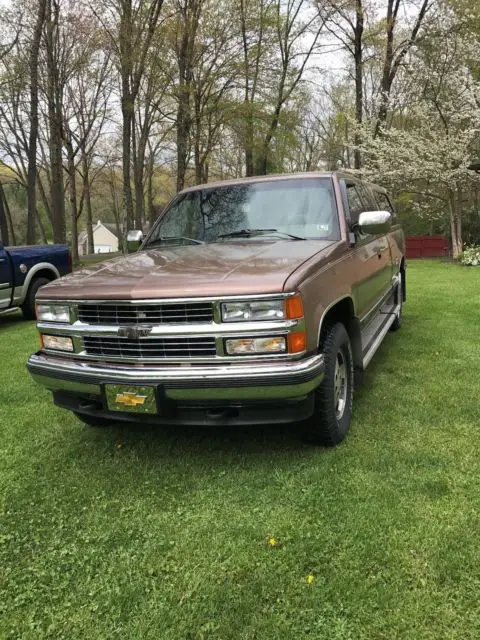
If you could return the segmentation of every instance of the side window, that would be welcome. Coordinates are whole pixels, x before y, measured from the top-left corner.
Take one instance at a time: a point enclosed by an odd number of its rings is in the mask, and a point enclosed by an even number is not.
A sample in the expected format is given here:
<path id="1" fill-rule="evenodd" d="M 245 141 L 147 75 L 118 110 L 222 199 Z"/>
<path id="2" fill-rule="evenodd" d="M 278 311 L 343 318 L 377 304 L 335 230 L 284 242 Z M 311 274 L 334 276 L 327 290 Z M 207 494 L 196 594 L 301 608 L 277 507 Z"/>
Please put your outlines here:
<path id="1" fill-rule="evenodd" d="M 347 198 L 351 221 L 352 225 L 357 224 L 360 213 L 365 210 L 365 209 L 358 187 L 355 183 L 346 183 L 346 188 Z"/>
<path id="2" fill-rule="evenodd" d="M 361 195 L 364 205 L 364 211 L 371 211 L 377 209 L 377 204 L 372 190 L 369 185 L 365 184 L 360 184 L 359 187 Z"/>

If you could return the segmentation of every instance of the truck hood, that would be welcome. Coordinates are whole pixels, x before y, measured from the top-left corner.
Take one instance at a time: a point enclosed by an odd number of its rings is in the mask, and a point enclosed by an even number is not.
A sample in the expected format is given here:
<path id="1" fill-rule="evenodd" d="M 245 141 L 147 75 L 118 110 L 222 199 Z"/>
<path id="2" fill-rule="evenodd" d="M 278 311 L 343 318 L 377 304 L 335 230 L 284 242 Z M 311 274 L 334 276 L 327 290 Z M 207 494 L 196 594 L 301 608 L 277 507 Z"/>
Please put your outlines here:
<path id="1" fill-rule="evenodd" d="M 304 241 L 282 241 L 275 242 L 233 242 L 183 246 L 142 251 L 85 268 L 43 287 L 39 292 L 38 298 L 64 300 L 73 299 L 110 299 L 127 300 L 159 298 L 265 294 L 282 292 L 287 278 L 301 265 L 311 257 L 325 250 L 334 243 L 327 241 L 308 240 Z"/>

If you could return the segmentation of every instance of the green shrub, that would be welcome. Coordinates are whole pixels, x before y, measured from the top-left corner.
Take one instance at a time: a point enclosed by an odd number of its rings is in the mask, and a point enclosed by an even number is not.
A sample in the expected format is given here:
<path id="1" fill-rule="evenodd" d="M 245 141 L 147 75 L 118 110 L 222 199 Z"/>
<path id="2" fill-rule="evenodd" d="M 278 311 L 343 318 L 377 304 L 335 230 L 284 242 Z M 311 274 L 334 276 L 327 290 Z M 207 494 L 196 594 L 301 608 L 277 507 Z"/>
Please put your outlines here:
<path id="1" fill-rule="evenodd" d="M 480 245 L 472 245 L 465 248 L 465 250 L 460 254 L 459 259 L 460 263 L 466 266 L 480 266 Z"/>

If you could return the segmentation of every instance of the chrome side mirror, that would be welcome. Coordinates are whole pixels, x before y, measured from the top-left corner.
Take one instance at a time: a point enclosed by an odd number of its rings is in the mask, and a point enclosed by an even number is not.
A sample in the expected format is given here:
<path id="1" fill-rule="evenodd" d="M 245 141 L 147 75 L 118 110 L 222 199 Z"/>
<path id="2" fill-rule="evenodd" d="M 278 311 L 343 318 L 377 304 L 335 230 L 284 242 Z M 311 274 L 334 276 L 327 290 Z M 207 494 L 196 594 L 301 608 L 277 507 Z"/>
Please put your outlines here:
<path id="1" fill-rule="evenodd" d="M 387 211 L 364 211 L 359 216 L 358 224 L 362 233 L 375 235 L 387 233 L 390 230 L 392 221 L 392 214 Z"/>
<path id="2" fill-rule="evenodd" d="M 130 253 L 137 251 L 141 245 L 143 241 L 143 232 L 140 230 L 130 230 L 127 234 L 127 252 Z"/>

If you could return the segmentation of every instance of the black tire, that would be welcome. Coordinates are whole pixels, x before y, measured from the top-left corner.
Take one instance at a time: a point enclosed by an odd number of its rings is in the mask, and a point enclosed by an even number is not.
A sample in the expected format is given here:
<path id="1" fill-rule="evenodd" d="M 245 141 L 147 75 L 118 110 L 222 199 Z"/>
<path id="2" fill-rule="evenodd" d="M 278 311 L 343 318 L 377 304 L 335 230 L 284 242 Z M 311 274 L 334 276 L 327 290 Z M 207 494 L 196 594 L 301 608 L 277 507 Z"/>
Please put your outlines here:
<path id="1" fill-rule="evenodd" d="M 396 291 L 395 298 L 396 304 L 400 304 L 400 308 L 399 312 L 391 326 L 389 331 L 395 332 L 399 330 L 402 326 L 403 306 L 404 277 L 405 277 L 403 272 L 401 272 L 399 284 Z"/>
<path id="2" fill-rule="evenodd" d="M 116 423 L 115 421 L 107 418 L 87 414 L 83 414 L 74 412 L 74 415 L 81 421 L 85 424 L 92 427 L 108 427 Z"/>
<path id="3" fill-rule="evenodd" d="M 51 281 L 47 278 L 43 277 L 39 277 L 33 279 L 29 286 L 25 300 L 21 307 L 24 319 L 29 320 L 35 320 L 35 297 L 39 288 L 49 283 Z"/>
<path id="4" fill-rule="evenodd" d="M 315 408 L 314 413 L 304 426 L 304 435 L 306 440 L 311 443 L 332 446 L 336 445 L 344 439 L 350 427 L 352 412 L 354 384 L 354 371 L 352 350 L 349 336 L 343 324 L 337 322 L 326 332 L 321 346 L 325 361 L 325 376 L 322 383 L 315 392 Z M 342 375 L 343 371 L 343 384 L 341 381 Z"/>

